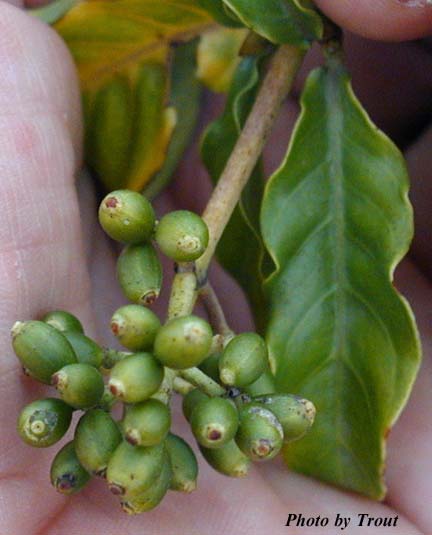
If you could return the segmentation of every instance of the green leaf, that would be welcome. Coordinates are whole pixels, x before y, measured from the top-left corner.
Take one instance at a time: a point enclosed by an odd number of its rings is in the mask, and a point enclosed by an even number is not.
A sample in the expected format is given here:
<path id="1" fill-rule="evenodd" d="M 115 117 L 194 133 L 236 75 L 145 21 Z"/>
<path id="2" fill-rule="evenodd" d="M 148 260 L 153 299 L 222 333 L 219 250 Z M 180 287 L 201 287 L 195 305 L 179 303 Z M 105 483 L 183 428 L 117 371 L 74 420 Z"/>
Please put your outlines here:
<path id="1" fill-rule="evenodd" d="M 240 61 L 239 53 L 242 45 L 248 33 L 248 29 L 217 28 L 206 33 L 201 36 L 197 51 L 197 76 L 203 83 L 207 87 L 215 92 L 228 92 L 235 70 Z"/>
<path id="2" fill-rule="evenodd" d="M 211 14 L 214 19 L 220 24 L 224 26 L 231 27 L 243 27 L 243 25 L 236 17 L 231 14 L 227 8 L 222 0 L 198 0 L 199 5 Z"/>
<path id="3" fill-rule="evenodd" d="M 250 0 L 222 0 L 247 27 L 274 43 L 279 44 L 289 44 L 308 47 L 313 40 L 321 38 L 323 33 L 323 26 L 321 17 L 312 7 L 310 2 L 302 0 L 271 0 L 250 2 Z"/>
<path id="4" fill-rule="evenodd" d="M 195 75 L 196 67 L 195 61 L 196 51 L 196 41 L 178 46 L 175 50 L 171 73 L 170 105 L 176 110 L 177 120 L 171 139 L 165 161 L 161 169 L 152 178 L 150 182 L 145 188 L 144 192 L 148 198 L 153 199 L 168 183 L 183 154 L 190 142 L 199 116 L 202 88 L 201 84 Z"/>
<path id="5" fill-rule="evenodd" d="M 78 3 L 55 24 L 55 28 L 65 40 L 77 65 L 85 105 L 86 145 L 87 161 L 108 189 L 124 187 L 136 190 L 142 189 L 163 166 L 176 122 L 176 111 L 168 106 L 170 85 L 169 72 L 172 44 L 192 39 L 213 25 L 213 21 L 199 5 L 197 0 L 171 0 L 167 3 L 147 0 L 85 0 Z"/>
<path id="6" fill-rule="evenodd" d="M 268 184 L 263 201 L 262 218 L 263 238 L 277 266 L 265 284 L 272 304 L 267 336 L 278 389 L 311 399 L 317 406 L 317 418 L 312 430 L 304 439 L 287 447 L 284 455 L 289 466 L 298 471 L 378 499 L 385 495 L 383 476 L 385 456 L 385 439 L 408 398 L 420 362 L 420 346 L 413 316 L 409 306 L 392 285 L 393 269 L 408 250 L 413 231 L 412 211 L 408 199 L 408 178 L 403 157 L 389 139 L 373 125 L 352 92 L 348 75 L 341 65 L 335 62 L 328 67 L 316 70 L 309 76 L 302 99 L 302 110 L 285 160 Z"/>
<path id="7" fill-rule="evenodd" d="M 264 184 L 261 166 L 258 163 L 227 226 L 217 249 L 217 258 L 225 269 L 235 278 L 245 291 L 254 312 L 258 329 L 262 330 L 265 320 L 265 304 L 262 286 L 261 266 L 263 259 L 264 251 L 259 228 L 259 213 Z M 260 81 L 259 64 L 260 58 L 248 57 L 243 59 L 236 70 L 223 114 L 208 127 L 203 137 L 201 151 L 203 161 L 214 183 L 216 183 L 223 170 L 240 133 L 254 100 Z"/>

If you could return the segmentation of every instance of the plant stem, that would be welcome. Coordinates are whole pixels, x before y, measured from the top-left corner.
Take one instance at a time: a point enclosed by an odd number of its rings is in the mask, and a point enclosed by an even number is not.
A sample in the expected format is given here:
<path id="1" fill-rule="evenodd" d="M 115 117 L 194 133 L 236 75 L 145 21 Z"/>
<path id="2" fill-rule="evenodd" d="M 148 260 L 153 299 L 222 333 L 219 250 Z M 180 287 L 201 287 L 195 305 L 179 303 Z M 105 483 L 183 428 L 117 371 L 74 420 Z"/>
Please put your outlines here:
<path id="1" fill-rule="evenodd" d="M 197 281 L 196 276 L 192 268 L 186 271 L 183 271 L 188 264 L 178 266 L 178 271 L 175 276 L 173 281 L 168 309 L 168 319 L 188 315 L 192 312 L 196 297 Z"/>
<path id="2" fill-rule="evenodd" d="M 223 309 L 217 296 L 211 284 L 208 282 L 199 290 L 199 296 L 205 308 L 208 315 L 209 321 L 212 326 L 217 333 L 222 335 L 225 337 L 234 335 L 228 324 Z"/>
<path id="3" fill-rule="evenodd" d="M 197 387 L 203 392 L 210 396 L 214 397 L 223 395 L 226 392 L 224 388 L 208 376 L 198 368 L 189 368 L 178 372 L 181 377 L 190 383 L 191 383 Z"/>
<path id="4" fill-rule="evenodd" d="M 173 390 L 183 396 L 187 395 L 190 391 L 195 389 L 196 387 L 192 384 L 189 382 L 178 376 L 177 375 L 174 379 L 173 384 Z"/>
<path id="5" fill-rule="evenodd" d="M 305 53 L 302 49 L 288 45 L 283 45 L 277 51 L 274 56 L 244 127 L 242 131 L 203 214 L 203 218 L 206 222 L 209 228 L 210 237 L 209 244 L 205 252 L 196 262 L 198 284 L 204 284 L 206 280 L 208 267 L 213 256 L 218 242 L 240 198 L 241 193 L 249 178 L 263 149 L 269 133 L 277 117 L 281 105 L 292 85 Z"/>

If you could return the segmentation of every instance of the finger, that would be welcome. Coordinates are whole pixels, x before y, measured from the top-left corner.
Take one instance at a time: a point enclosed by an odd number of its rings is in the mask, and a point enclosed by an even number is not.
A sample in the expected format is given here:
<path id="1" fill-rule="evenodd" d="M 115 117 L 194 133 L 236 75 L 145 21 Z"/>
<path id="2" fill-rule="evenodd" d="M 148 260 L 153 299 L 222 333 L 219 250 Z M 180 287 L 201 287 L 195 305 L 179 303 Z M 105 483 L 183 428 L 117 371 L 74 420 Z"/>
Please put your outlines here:
<path id="1" fill-rule="evenodd" d="M 390 434 L 388 445 L 388 455 L 386 475 L 389 489 L 387 502 L 399 510 L 418 525 L 424 533 L 432 533 L 432 510 L 424 505 L 432 501 L 432 481 L 430 476 L 432 471 L 432 419 L 429 414 L 432 403 L 432 345 L 431 312 L 432 288 L 429 282 L 412 265 L 405 263 L 397 278 L 398 286 L 412 304 L 416 315 L 422 338 L 424 356 L 422 365 L 407 406 Z"/>
<path id="2" fill-rule="evenodd" d="M 428 0 L 346 0 L 342 1 L 328 0 L 316 0 L 316 4 L 329 17 L 344 28 L 369 38 L 380 40 L 405 40 L 418 38 L 431 33 L 432 29 L 432 8 Z"/>
<path id="3" fill-rule="evenodd" d="M 29 388 L 30 382 L 20 377 L 18 364 L 10 349 L 9 330 L 15 320 L 34 318 L 50 309 L 67 307 L 80 312 L 81 319 L 87 320 L 90 316 L 88 281 L 80 233 L 80 219 L 74 184 L 74 172 L 79 160 L 78 147 L 80 142 L 79 97 L 72 63 L 66 50 L 54 32 L 41 23 L 8 4 L 0 3 L 0 212 L 0 336 L 0 349 L 3 356 L 0 363 L 0 427 L 13 431 L 19 408 L 38 392 Z M 55 495 L 47 502 L 38 490 L 47 477 L 47 466 L 52 453 L 38 452 L 38 462 L 34 463 L 28 448 L 17 441 L 15 432 L 3 433 L 0 448 L 1 523 L 3 533 L 31 533 L 45 515 L 64 500 Z"/>

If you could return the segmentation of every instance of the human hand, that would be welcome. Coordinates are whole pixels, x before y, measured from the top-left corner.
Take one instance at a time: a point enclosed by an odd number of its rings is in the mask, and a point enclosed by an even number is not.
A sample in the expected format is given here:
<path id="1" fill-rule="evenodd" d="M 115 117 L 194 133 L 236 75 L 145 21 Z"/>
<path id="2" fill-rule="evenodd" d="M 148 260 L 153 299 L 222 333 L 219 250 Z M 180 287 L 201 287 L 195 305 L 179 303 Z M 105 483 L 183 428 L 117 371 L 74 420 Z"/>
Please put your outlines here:
<path id="1" fill-rule="evenodd" d="M 430 342 L 430 303 L 432 287 L 412 262 L 406 262 L 398 278 L 398 285 L 411 301 L 424 334 L 425 361 L 408 406 L 390 437 L 387 473 L 389 492 L 385 506 L 327 486 L 301 475 L 288 473 L 280 463 L 255 468 L 246 480 L 232 480 L 219 475 L 202 463 L 198 490 L 190 496 L 171 493 L 156 510 L 136 518 L 124 515 L 102 481 L 97 479 L 79 495 L 68 498 L 55 493 L 49 483 L 48 472 L 53 450 L 33 450 L 20 442 L 15 430 L 16 415 L 24 404 L 47 393 L 45 388 L 24 377 L 10 347 L 9 329 L 15 320 L 35 318 L 49 310 L 63 307 L 78 315 L 92 336 L 103 342 L 112 311 L 124 301 L 117 292 L 114 276 L 115 253 L 95 222 L 96 197 L 89 181 L 80 179 L 77 198 L 74 176 L 81 162 L 81 133 L 79 97 L 73 66 L 64 46 L 52 30 L 7 4 L 0 2 L 0 198 L 2 202 L 0 233 L 0 323 L 2 358 L 0 362 L 0 423 L 3 433 L 0 445 L 0 533 L 6 535 L 134 534 L 144 532 L 151 535 L 186 534 L 212 535 L 231 531 L 241 535 L 335 533 L 335 529 L 297 529 L 284 527 L 288 513 L 334 518 L 336 512 L 353 519 L 345 534 L 411 534 L 432 531 L 432 514 L 426 505 L 432 498 L 430 442 L 432 435 L 432 421 L 426 417 L 432 401 L 431 368 L 427 353 Z M 409 44 L 392 48 L 353 39 L 347 44 L 355 80 L 369 108 L 375 110 L 379 124 L 406 142 L 405 128 L 425 110 L 431 59 L 426 51 Z M 371 0 L 356 1 L 356 31 L 385 37 L 404 38 L 419 35 L 432 28 L 432 16 L 428 10 L 402 7 L 390 0 L 373 2 L 376 9 L 388 5 L 383 21 L 375 10 L 371 21 L 360 14 L 371 6 Z M 427 144 L 424 139 L 407 151 L 414 174 L 414 199 L 420 207 L 414 252 L 424 271 L 431 267 L 427 237 L 427 201 L 432 197 L 425 184 L 429 168 Z M 200 210 L 209 189 L 204 173 L 197 177 L 196 158 L 191 150 L 179 170 L 176 182 L 157 203 L 159 213 L 176 206 Z M 394 73 L 395 63 L 403 57 L 409 70 L 405 78 L 397 74 L 397 106 L 385 106 L 382 91 L 376 96 L 376 80 L 368 79 L 363 69 L 366 47 L 368 61 L 382 62 L 381 83 Z M 236 330 L 248 329 L 249 320 L 244 299 L 219 270 L 212 274 Z M 296 104 L 293 99 L 285 107 L 267 158 L 268 167 L 276 165 L 296 113 Z M 353 528 L 358 512 L 377 517 L 399 517 L 397 528 Z M 343 8 L 333 16 L 347 25 L 352 24 Z M 334 2 L 321 0 L 322 7 L 334 8 Z M 208 117 L 215 112 L 213 103 L 206 108 Z M 403 12 L 410 21 L 402 28 Z M 181 416 L 176 423 L 177 429 L 182 429 Z"/>

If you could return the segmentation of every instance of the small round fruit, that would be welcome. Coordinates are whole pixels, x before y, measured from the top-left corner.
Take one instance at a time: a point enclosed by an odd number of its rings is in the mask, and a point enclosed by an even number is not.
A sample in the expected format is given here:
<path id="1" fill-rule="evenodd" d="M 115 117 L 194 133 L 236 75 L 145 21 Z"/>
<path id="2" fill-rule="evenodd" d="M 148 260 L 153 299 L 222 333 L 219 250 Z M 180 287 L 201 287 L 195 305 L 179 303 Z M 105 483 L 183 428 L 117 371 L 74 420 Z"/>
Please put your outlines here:
<path id="1" fill-rule="evenodd" d="M 157 315 L 149 309 L 139 305 L 130 304 L 119 308 L 113 315 L 111 321 L 111 329 L 113 333 L 124 347 L 133 351 L 148 350 L 152 347 L 157 332 L 160 327 L 160 321 Z"/>
<path id="2" fill-rule="evenodd" d="M 154 351 L 155 355 L 163 365 L 175 369 L 185 369 L 199 365 L 209 354 L 212 344 L 212 331 L 210 326 L 204 319 L 192 315 L 172 319 L 159 329 L 154 342 Z"/>
<path id="3" fill-rule="evenodd" d="M 203 446 L 209 448 L 219 448 L 234 438 L 237 431 L 239 422 L 237 410 L 233 403 L 227 399 L 215 397 L 203 400 L 196 406 L 192 413 L 190 422 L 192 431 L 197 441 Z"/>
<path id="4" fill-rule="evenodd" d="M 75 316 L 70 313 L 66 311 L 60 310 L 55 310 L 57 311 L 52 311 L 46 314 L 41 320 L 62 332 L 69 331 L 84 333 L 83 327 L 80 321 Z"/>
<path id="5" fill-rule="evenodd" d="M 60 331 L 48 324 L 42 321 L 27 321 L 25 322 L 16 322 L 11 330 L 13 348 L 22 365 L 31 376 L 44 383 L 50 384 L 52 375 L 64 366 L 68 364 L 76 363 L 77 359 L 71 345 Z"/>
<path id="6" fill-rule="evenodd" d="M 89 472 L 95 475 L 104 476 L 106 471 L 107 465 L 110 458 L 122 439 L 121 433 L 117 424 L 108 413 L 101 409 L 91 409 L 84 414 L 79 421 L 75 431 L 74 441 L 76 454 L 79 461 L 84 468 Z"/>
<path id="7" fill-rule="evenodd" d="M 192 212 L 184 210 L 180 210 L 169 213 L 162 218 L 156 228 L 155 239 L 162 252 L 167 256 L 177 262 L 189 262 L 198 259 L 204 252 L 207 247 L 209 239 L 208 227 L 202 218 L 198 215 Z"/>
<path id="8" fill-rule="evenodd" d="M 283 430 L 281 425 L 276 417 L 271 411 L 264 408 L 259 403 L 250 403 L 240 408 L 239 414 L 240 424 L 235 439 L 238 446 L 244 454 L 253 460 L 258 461 L 262 461 L 269 460 L 276 456 L 282 447 L 283 439 Z"/>
<path id="9" fill-rule="evenodd" d="M 120 496 L 127 495 L 131 497 L 136 496 L 150 488 L 157 479 L 161 472 L 162 466 L 162 462 L 166 454 L 165 445 L 161 444 L 148 447 L 134 446 L 123 440 L 118 446 L 109 461 L 106 474 L 109 487 L 112 493 Z"/>
<path id="10" fill-rule="evenodd" d="M 159 295 L 162 283 L 162 266 L 155 250 L 151 243 L 136 245 L 130 245 L 124 248 L 117 261 L 117 275 L 120 286 L 126 298 L 134 303 L 147 306 L 153 304 Z"/>
<path id="11" fill-rule="evenodd" d="M 77 358 L 78 362 L 88 364 L 98 368 L 101 366 L 103 357 L 103 349 L 95 342 L 92 339 L 77 331 L 65 331 L 63 334 L 71 345 Z"/>
<path id="12" fill-rule="evenodd" d="M 135 496 L 131 496 L 126 494 L 122 497 L 121 504 L 123 511 L 129 514 L 138 514 L 155 508 L 163 499 L 170 487 L 172 480 L 172 469 L 168 454 L 166 452 L 161 462 L 161 469 L 157 478 L 149 488 Z"/>
<path id="13" fill-rule="evenodd" d="M 19 434 L 23 441 L 29 445 L 36 447 L 47 447 L 53 445 L 62 438 L 69 428 L 72 416 L 72 408 L 61 400 L 54 398 L 45 398 L 33 402 L 24 407 L 20 413 L 17 423 L 17 429 Z"/>
<path id="14" fill-rule="evenodd" d="M 114 191 L 108 194 L 102 201 L 99 208 L 99 221 L 105 232 L 112 238 L 117 241 L 129 244 L 135 244 L 144 242 L 150 239 L 154 228 L 155 220 L 155 216 L 154 211 L 149 201 L 140 193 L 125 189 Z"/>
<path id="15" fill-rule="evenodd" d="M 171 414 L 167 405 L 155 399 L 149 399 L 147 400 L 127 407 L 125 415 L 122 424 L 126 440 L 132 445 L 143 446 L 152 446 L 158 444 L 164 440 L 168 433 L 171 425 Z"/>
<path id="16" fill-rule="evenodd" d="M 104 382 L 101 373 L 94 367 L 89 364 L 80 363 L 76 363 L 65 366 L 53 375 L 51 383 L 57 390 L 63 400 L 68 404 L 77 409 L 88 409 L 93 407 L 99 403 L 104 392 Z"/>
<path id="17" fill-rule="evenodd" d="M 180 437 L 174 434 L 170 433 L 166 439 L 165 444 L 171 461 L 172 473 L 171 489 L 177 491 L 189 493 L 196 489 L 198 473 L 198 465 L 196 457 L 190 446 Z"/>
<path id="18" fill-rule="evenodd" d="M 251 332 L 240 334 L 234 337 L 227 345 L 224 349 L 219 362 L 219 367 L 220 379 L 224 384 L 241 388 L 247 386 L 257 380 L 264 371 L 267 365 L 267 360 L 268 356 L 266 343 L 262 337 L 255 333 Z"/>
<path id="19" fill-rule="evenodd" d="M 84 488 L 90 479 L 90 475 L 80 464 L 75 452 L 74 442 L 72 441 L 66 444 L 56 455 L 51 465 L 50 474 L 50 479 L 52 484 L 58 492 L 67 495 L 75 494 Z"/>
<path id="20" fill-rule="evenodd" d="M 316 410 L 312 402 L 298 396 L 287 394 L 269 394 L 263 396 L 255 397 L 254 401 L 259 403 L 274 414 L 280 423 L 282 427 L 284 435 L 284 442 L 291 442 L 302 438 L 310 429 L 314 421 Z"/>
<path id="21" fill-rule="evenodd" d="M 182 408 L 184 416 L 189 423 L 193 411 L 198 404 L 200 402 L 205 399 L 210 399 L 207 395 L 197 388 L 195 388 L 189 392 L 183 397 Z"/>
<path id="22" fill-rule="evenodd" d="M 145 400 L 152 396 L 159 388 L 163 380 L 164 374 L 164 369 L 160 362 L 154 358 L 152 354 L 148 353 L 136 353 L 121 360 L 112 368 L 109 383 L 110 392 L 125 403 L 137 403 Z"/>
<path id="23" fill-rule="evenodd" d="M 275 380 L 272 374 L 269 369 L 266 369 L 260 376 L 258 379 L 244 388 L 245 393 L 251 396 L 258 396 L 262 395 L 269 394 L 276 392 Z"/>
<path id="24" fill-rule="evenodd" d="M 216 449 L 211 449 L 200 446 L 200 451 L 208 463 L 217 471 L 227 476 L 238 478 L 245 477 L 248 473 L 251 465 L 251 461 L 239 448 L 234 440 L 231 440 L 220 448 Z"/>

